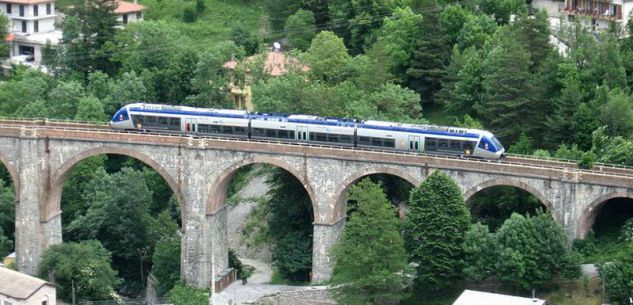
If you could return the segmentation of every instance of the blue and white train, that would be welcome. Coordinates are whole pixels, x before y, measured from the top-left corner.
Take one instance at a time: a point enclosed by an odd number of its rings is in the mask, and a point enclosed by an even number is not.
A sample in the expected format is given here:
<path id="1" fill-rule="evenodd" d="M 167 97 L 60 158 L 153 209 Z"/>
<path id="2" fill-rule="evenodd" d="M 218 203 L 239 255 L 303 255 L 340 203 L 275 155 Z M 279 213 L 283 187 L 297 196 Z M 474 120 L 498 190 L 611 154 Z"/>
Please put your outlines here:
<path id="1" fill-rule="evenodd" d="M 136 130 L 199 135 L 300 142 L 388 150 L 407 151 L 475 157 L 489 159 L 501 159 L 504 155 L 505 149 L 493 134 L 484 130 L 428 125 L 420 125 L 370 120 L 358 122 L 354 120 L 335 118 L 326 118 L 309 115 L 285 115 L 252 113 L 242 110 L 230 110 L 208 109 L 179 106 L 139 103 L 125 105 L 114 115 L 110 124 L 113 129 L 126 130 Z"/>

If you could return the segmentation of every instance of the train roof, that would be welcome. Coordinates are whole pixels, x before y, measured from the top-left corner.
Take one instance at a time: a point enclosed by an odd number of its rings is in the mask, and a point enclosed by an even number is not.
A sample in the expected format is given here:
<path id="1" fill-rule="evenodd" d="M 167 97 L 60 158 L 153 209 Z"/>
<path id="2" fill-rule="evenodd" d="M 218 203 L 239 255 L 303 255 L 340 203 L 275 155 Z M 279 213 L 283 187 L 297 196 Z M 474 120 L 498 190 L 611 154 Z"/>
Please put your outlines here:
<path id="1" fill-rule="evenodd" d="M 394 122 L 371 120 L 363 121 L 359 126 L 359 128 L 375 129 L 380 130 L 388 130 L 429 134 L 456 136 L 471 138 L 478 138 L 482 135 L 493 137 L 490 132 L 483 130 L 444 126 L 419 124 L 411 124 Z"/>
<path id="2" fill-rule="evenodd" d="M 351 127 L 355 126 L 355 121 L 350 119 L 339 118 L 333 117 L 322 117 L 310 115 L 296 115 L 274 114 L 253 114 L 249 117 L 254 120 L 261 120 L 276 121 L 298 123 L 318 125 L 339 126 L 347 127 Z"/>
<path id="3" fill-rule="evenodd" d="M 140 103 L 128 104 L 127 107 L 133 111 L 139 111 L 156 113 L 175 114 L 197 115 L 204 116 L 230 117 L 239 118 L 248 118 L 248 112 L 244 110 L 218 109 L 208 108 L 197 108 L 188 106 L 155 104 Z"/>

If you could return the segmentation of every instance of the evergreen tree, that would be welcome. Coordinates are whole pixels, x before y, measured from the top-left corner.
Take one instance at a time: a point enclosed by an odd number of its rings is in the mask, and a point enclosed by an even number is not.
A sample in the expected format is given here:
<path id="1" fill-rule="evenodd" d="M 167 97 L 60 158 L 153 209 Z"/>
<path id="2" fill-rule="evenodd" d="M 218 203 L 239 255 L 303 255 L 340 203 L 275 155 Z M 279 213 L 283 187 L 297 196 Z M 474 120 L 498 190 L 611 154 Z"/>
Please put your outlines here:
<path id="1" fill-rule="evenodd" d="M 423 99 L 423 103 L 435 103 L 435 96 L 441 87 L 441 82 L 445 74 L 445 65 L 447 61 L 449 49 L 448 49 L 443 36 L 442 25 L 438 12 L 441 10 L 437 0 L 429 0 L 426 9 L 422 15 L 421 30 L 422 35 L 417 40 L 413 53 L 413 57 L 407 71 L 408 81 L 407 79 L 408 87 L 419 93 Z"/>
<path id="2" fill-rule="evenodd" d="M 268 203 L 270 210 L 270 215 L 268 219 L 269 234 L 273 241 L 272 256 L 278 270 L 283 277 L 289 280 L 299 282 L 310 281 L 309 275 L 312 267 L 312 235 L 313 231 L 312 220 L 312 207 L 311 200 L 300 181 L 295 178 L 291 173 L 280 169 L 272 169 L 267 180 L 268 184 L 272 186 L 268 193 L 271 197 Z"/>
<path id="3" fill-rule="evenodd" d="M 417 279 L 420 289 L 430 291 L 447 287 L 462 269 L 461 264 L 463 257 L 462 243 L 470 222 L 470 216 L 463 199 L 459 186 L 447 175 L 438 170 L 429 175 L 421 185 L 412 191 L 410 199 L 410 211 L 403 223 L 405 245 L 412 261 L 417 264 Z"/>
<path id="4" fill-rule="evenodd" d="M 531 67 L 531 71 L 537 71 L 543 61 L 548 57 L 550 53 L 554 52 L 553 46 L 550 42 L 550 27 L 548 14 L 544 11 L 538 11 L 534 16 L 522 15 L 520 16 L 511 24 L 512 34 L 517 42 L 523 44 L 525 49 L 530 53 Z"/>
<path id="5" fill-rule="evenodd" d="M 529 136 L 535 128 L 532 115 L 535 111 L 533 101 L 533 79 L 529 69 L 531 65 L 530 55 L 523 47 L 507 37 L 510 33 L 506 31 L 498 31 L 497 36 L 500 41 L 488 54 L 484 62 L 483 86 L 485 91 L 481 104 L 476 107 L 477 112 L 485 121 L 487 126 L 496 132 L 500 138 L 507 142 L 512 142 L 516 140 L 521 132 L 526 132 Z"/>
<path id="6" fill-rule="evenodd" d="M 287 18 L 284 28 L 284 30 L 290 43 L 293 48 L 303 51 L 307 50 L 310 46 L 312 39 L 316 36 L 316 31 L 314 14 L 310 11 L 300 9 L 294 14 Z"/>
<path id="7" fill-rule="evenodd" d="M 111 75 L 115 73 L 117 69 L 117 65 L 110 60 L 109 52 L 111 52 L 110 46 L 116 31 L 115 26 L 118 25 L 117 17 L 114 11 L 117 5 L 115 1 L 111 0 L 89 0 L 85 1 L 78 1 L 67 11 L 67 16 L 62 23 L 62 29 L 64 34 L 61 41 L 64 51 L 64 63 L 66 67 L 73 71 L 83 73 L 85 83 L 89 73 L 95 71 L 102 71 Z"/>
<path id="8" fill-rule="evenodd" d="M 477 104 L 481 103 L 484 92 L 482 75 L 484 64 L 481 58 L 481 52 L 473 48 L 468 48 L 460 54 L 456 50 L 453 56 L 451 64 L 448 69 L 447 77 L 444 83 L 448 88 L 442 88 L 439 96 L 445 104 L 446 110 L 449 114 L 460 116 L 466 114 L 477 116 L 475 111 Z"/>
<path id="9" fill-rule="evenodd" d="M 560 96 L 554 102 L 556 103 L 554 111 L 548 118 L 547 124 L 548 128 L 548 142 L 555 145 L 562 142 L 567 142 L 574 139 L 576 121 L 569 119 L 574 116 L 580 103 L 583 101 L 583 95 L 580 80 L 580 75 L 575 66 L 567 63 L 561 64 L 559 73 L 563 76 Z"/>
<path id="10" fill-rule="evenodd" d="M 8 57 L 10 48 L 9 44 L 5 42 L 5 38 L 6 38 L 8 34 L 9 24 L 8 18 L 3 14 L 4 15 L 0 15 L 0 60 L 4 60 L 3 59 Z"/>
<path id="11" fill-rule="evenodd" d="M 470 279 L 477 283 L 486 279 L 495 274 L 495 267 L 497 251 L 497 244 L 494 235 L 490 234 L 489 231 L 488 226 L 477 223 L 472 225 L 465 235 L 463 245 L 462 245 L 464 253 L 463 272 L 466 278 Z"/>
<path id="12" fill-rule="evenodd" d="M 331 283 L 334 297 L 339 304 L 359 305 L 370 304 L 394 304 L 407 297 L 405 290 L 408 285 L 411 271 L 407 261 L 407 256 L 402 239 L 398 231 L 398 220 L 393 209 L 379 185 L 372 182 L 368 178 L 359 182 L 351 188 L 348 198 L 356 203 L 355 210 L 351 214 L 340 242 L 333 248 L 332 253 L 336 263 L 334 269 Z"/>

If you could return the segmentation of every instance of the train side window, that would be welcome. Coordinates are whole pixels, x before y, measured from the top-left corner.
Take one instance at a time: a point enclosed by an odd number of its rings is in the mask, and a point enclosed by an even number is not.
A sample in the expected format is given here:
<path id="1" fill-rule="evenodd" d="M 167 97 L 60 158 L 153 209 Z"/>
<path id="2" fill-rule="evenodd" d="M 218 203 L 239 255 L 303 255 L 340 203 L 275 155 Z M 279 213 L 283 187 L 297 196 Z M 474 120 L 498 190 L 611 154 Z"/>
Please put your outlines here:
<path id="1" fill-rule="evenodd" d="M 359 137 L 359 141 L 358 139 L 359 144 L 368 145 L 370 144 L 370 138 L 368 137 L 364 137 L 363 136 Z"/>
<path id="2" fill-rule="evenodd" d="M 265 131 L 266 137 L 273 138 L 277 137 L 276 136 L 276 130 L 272 129 L 265 129 Z"/>
<path id="3" fill-rule="evenodd" d="M 221 126 L 213 125 L 209 125 L 209 132 L 212 133 L 221 133 Z"/>
<path id="4" fill-rule="evenodd" d="M 352 137 L 348 135 L 340 135 L 340 142 L 343 143 L 352 143 Z"/>
<path id="5" fill-rule="evenodd" d="M 256 136 L 264 136 L 264 129 L 260 128 L 253 128 L 253 135 Z"/>
<path id="6" fill-rule="evenodd" d="M 201 133 L 207 133 L 209 132 L 209 128 L 208 128 L 209 126 L 205 124 L 198 124 L 198 132 Z"/>
<path id="7" fill-rule="evenodd" d="M 242 127 L 235 127 L 234 130 L 236 134 L 246 134 L 246 128 Z"/>
<path id="8" fill-rule="evenodd" d="M 222 126 L 222 133 L 227 134 L 233 134 L 233 127 L 231 126 Z"/>
<path id="9" fill-rule="evenodd" d="M 310 141 L 316 141 L 316 133 L 312 132 L 314 133 L 310 133 L 309 137 Z"/>
<path id="10" fill-rule="evenodd" d="M 147 119 L 147 123 L 152 125 L 156 123 L 156 119 L 158 118 L 152 116 L 148 116 L 146 117 Z"/>
<path id="11" fill-rule="evenodd" d="M 395 147 L 395 140 L 391 139 L 384 139 L 384 143 L 383 143 L 385 147 L 391 147 L 391 148 Z M 417 143 L 416 141 L 416 145 L 417 147 Z"/>
<path id="12" fill-rule="evenodd" d="M 380 138 L 371 138 L 371 145 L 374 146 L 382 146 L 382 139 Z"/>
<path id="13" fill-rule="evenodd" d="M 443 149 L 441 148 L 445 149 L 448 149 L 449 145 L 448 140 L 443 139 L 439 139 L 438 142 L 438 148 Z"/>
<path id="14" fill-rule="evenodd" d="M 327 141 L 327 138 L 326 134 L 320 133 L 316 133 L 316 141 L 325 142 Z"/>
<path id="15" fill-rule="evenodd" d="M 180 119 L 178 118 L 171 118 L 170 121 L 170 125 L 173 126 L 178 126 L 179 128 L 180 124 Z"/>
<path id="16" fill-rule="evenodd" d="M 462 142 L 460 141 L 452 141 L 450 144 L 451 149 L 454 150 L 461 150 L 462 148 Z"/>
<path id="17" fill-rule="evenodd" d="M 288 138 L 290 139 L 294 139 L 295 137 L 295 132 L 293 131 L 288 131 Z"/>
<path id="18" fill-rule="evenodd" d="M 168 125 L 167 118 L 163 117 L 159 117 L 159 124 L 162 125 Z"/>
<path id="19" fill-rule="evenodd" d="M 288 131 L 286 130 L 278 130 L 277 132 L 277 136 L 280 138 L 288 138 Z"/>
<path id="20" fill-rule="evenodd" d="M 339 135 L 331 134 L 329 134 L 328 137 L 328 142 L 331 142 L 336 143 L 340 142 Z"/>

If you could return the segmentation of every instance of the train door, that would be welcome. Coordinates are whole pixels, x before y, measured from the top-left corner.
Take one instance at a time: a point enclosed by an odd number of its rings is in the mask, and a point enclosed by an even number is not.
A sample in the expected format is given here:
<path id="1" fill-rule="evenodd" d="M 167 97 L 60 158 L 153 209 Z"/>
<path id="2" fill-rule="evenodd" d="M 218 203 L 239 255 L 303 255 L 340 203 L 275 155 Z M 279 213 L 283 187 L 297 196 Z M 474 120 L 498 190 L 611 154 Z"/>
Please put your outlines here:
<path id="1" fill-rule="evenodd" d="M 420 141 L 420 136 L 410 136 L 408 137 L 409 141 L 409 150 L 412 151 L 416 151 L 416 152 L 421 150 Z"/>
<path id="2" fill-rule="evenodd" d="M 305 126 L 297 126 L 296 128 L 296 132 L 295 139 L 300 142 L 307 142 L 308 138 L 308 128 Z"/>
<path id="3" fill-rule="evenodd" d="M 196 126 L 197 120 L 195 119 L 185 119 L 185 133 L 196 133 Z"/>

